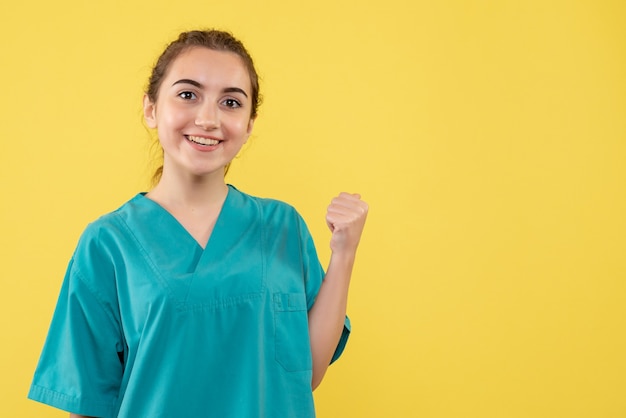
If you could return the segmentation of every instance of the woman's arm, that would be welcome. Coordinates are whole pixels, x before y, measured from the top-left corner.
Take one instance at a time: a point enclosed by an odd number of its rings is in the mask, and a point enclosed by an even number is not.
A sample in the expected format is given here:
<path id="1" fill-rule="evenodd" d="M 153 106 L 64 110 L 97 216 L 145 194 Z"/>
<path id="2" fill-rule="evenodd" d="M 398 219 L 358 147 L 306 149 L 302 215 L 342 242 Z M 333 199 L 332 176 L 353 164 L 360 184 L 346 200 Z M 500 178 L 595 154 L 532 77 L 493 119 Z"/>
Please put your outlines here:
<path id="1" fill-rule="evenodd" d="M 313 391 L 319 385 L 329 365 L 342 333 L 346 314 L 349 284 L 358 245 L 368 212 L 368 205 L 360 199 L 358 194 L 342 193 L 331 202 L 325 219 L 332 233 L 330 246 L 332 253 L 325 277 L 315 302 L 309 313 L 309 333 L 313 362 L 313 372 L 312 385 Z"/>
<path id="2" fill-rule="evenodd" d="M 81 415 L 70 413 L 70 418 L 92 418 L 94 417 L 89 417 L 82 415 Z"/>

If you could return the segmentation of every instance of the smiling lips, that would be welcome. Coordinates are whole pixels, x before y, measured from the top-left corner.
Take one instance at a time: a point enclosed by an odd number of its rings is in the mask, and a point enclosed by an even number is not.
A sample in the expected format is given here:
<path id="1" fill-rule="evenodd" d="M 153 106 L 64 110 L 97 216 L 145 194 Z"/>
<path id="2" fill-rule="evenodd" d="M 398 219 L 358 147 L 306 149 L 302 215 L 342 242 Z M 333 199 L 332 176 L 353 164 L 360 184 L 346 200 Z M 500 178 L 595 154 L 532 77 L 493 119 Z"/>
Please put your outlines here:
<path id="1" fill-rule="evenodd" d="M 211 146 L 219 144 L 221 141 L 214 139 L 195 136 L 194 136 L 189 135 L 185 137 L 190 141 L 200 145 Z"/>

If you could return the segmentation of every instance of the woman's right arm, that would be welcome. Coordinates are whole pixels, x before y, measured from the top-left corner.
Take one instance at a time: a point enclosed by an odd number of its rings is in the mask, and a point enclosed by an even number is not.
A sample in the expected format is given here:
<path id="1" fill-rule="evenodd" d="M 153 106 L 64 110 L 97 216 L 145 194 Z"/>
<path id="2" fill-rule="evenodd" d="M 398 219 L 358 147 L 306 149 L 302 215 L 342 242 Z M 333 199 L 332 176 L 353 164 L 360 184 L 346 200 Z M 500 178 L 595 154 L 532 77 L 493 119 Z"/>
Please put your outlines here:
<path id="1" fill-rule="evenodd" d="M 70 418 L 92 418 L 94 417 L 89 417 L 82 415 L 81 415 L 70 413 Z"/>

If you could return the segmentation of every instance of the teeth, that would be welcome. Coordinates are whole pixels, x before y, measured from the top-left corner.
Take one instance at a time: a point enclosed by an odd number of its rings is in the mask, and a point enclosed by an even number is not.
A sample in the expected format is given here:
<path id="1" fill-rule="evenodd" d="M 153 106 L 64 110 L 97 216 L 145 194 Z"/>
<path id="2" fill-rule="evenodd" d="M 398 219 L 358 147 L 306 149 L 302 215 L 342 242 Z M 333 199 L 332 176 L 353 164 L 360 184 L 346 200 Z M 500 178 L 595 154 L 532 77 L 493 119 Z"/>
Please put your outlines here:
<path id="1" fill-rule="evenodd" d="M 208 138 L 199 137 L 195 136 L 187 136 L 188 139 L 193 142 L 198 144 L 205 145 L 217 145 L 220 141 Z"/>

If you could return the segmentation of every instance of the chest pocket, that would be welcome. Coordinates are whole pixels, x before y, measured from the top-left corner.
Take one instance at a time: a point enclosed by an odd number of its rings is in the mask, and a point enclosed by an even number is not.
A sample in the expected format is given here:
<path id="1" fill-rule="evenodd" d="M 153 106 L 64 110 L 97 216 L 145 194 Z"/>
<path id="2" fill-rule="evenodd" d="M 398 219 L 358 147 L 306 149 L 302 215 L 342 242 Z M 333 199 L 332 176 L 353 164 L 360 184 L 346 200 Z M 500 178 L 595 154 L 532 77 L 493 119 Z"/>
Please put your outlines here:
<path id="1" fill-rule="evenodd" d="M 291 372 L 308 371 L 312 370 L 312 359 L 308 329 L 308 316 L 306 298 L 305 293 L 274 293 L 273 297 L 275 328 L 275 359 L 286 371 Z"/>

